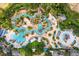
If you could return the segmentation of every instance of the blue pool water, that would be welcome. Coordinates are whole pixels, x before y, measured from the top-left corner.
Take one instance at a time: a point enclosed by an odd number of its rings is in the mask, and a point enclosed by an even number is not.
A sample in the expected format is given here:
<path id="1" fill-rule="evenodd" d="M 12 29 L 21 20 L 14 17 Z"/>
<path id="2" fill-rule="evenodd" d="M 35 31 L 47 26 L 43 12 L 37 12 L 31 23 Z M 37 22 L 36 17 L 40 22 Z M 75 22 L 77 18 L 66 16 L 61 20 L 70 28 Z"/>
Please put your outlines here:
<path id="1" fill-rule="evenodd" d="M 43 29 L 42 24 L 38 24 L 38 30 L 42 29 L 42 27 Z"/>
<path id="2" fill-rule="evenodd" d="M 21 43 L 27 40 L 23 37 L 24 33 L 23 32 L 18 34 L 16 35 L 17 34 L 13 34 L 11 38 L 15 40 L 17 41 L 15 42 Z"/>

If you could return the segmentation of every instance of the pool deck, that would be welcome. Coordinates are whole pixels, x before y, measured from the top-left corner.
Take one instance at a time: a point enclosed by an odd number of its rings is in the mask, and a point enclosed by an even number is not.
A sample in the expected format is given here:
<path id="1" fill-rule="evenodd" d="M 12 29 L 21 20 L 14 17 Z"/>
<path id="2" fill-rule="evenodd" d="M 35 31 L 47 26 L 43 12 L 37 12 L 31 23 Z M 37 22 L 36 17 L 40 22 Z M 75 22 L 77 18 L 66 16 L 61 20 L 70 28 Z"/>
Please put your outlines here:
<path id="1" fill-rule="evenodd" d="M 25 12 L 27 11 L 21 11 L 20 14 L 17 15 L 12 17 L 11 20 L 12 20 L 13 28 L 16 30 L 9 30 L 7 34 L 6 33 L 6 38 L 5 38 L 7 42 L 11 43 L 15 48 L 22 48 L 22 46 L 26 46 L 30 41 L 31 43 L 33 42 L 38 39 L 33 38 L 35 37 L 40 37 L 38 41 L 40 42 L 42 38 L 43 37 L 47 38 L 48 44 L 44 42 L 46 46 L 44 47 L 49 48 L 51 46 L 53 48 L 58 48 L 56 49 L 65 47 L 69 46 L 67 47 L 72 47 L 71 44 L 72 44 L 74 40 L 77 40 L 78 40 L 78 41 L 77 43 L 79 43 L 79 41 L 78 38 L 79 40 L 78 36 L 76 39 L 75 38 L 75 35 L 73 35 L 73 32 L 67 31 L 62 31 L 56 26 L 58 25 L 57 20 L 54 16 L 51 15 L 51 13 L 49 13 L 49 17 L 47 17 L 49 18 L 45 17 L 42 19 L 47 22 L 47 28 L 46 26 L 43 30 L 43 26 L 42 23 L 38 23 L 37 25 L 32 24 L 31 22 L 32 18 L 33 19 L 37 17 L 34 15 L 33 16 L 26 13 Z M 21 24 L 21 26 L 19 27 L 16 26 L 16 20 L 20 20 L 21 15 L 22 16 L 25 18 L 22 20 L 28 24 Z M 65 43 L 64 38 L 64 36 L 63 36 L 65 33 L 70 35 L 70 39 L 68 39 L 67 43 Z M 57 36 L 59 30 L 61 32 L 59 36 L 58 35 L 59 39 L 58 40 Z M 30 30 L 28 30 L 28 26 L 31 26 L 33 28 Z M 29 17 L 31 20 L 30 20 L 26 17 Z M 9 40 L 14 40 L 12 42 Z M 50 33 L 51 35 L 52 36 L 49 35 Z M 79 44 L 75 45 L 77 46 Z M 33 34 L 31 33 L 34 32 Z M 52 26 L 52 30 L 51 28 Z M 59 41 L 59 45 L 58 43 Z M 53 37 L 55 38 L 52 38 Z"/>

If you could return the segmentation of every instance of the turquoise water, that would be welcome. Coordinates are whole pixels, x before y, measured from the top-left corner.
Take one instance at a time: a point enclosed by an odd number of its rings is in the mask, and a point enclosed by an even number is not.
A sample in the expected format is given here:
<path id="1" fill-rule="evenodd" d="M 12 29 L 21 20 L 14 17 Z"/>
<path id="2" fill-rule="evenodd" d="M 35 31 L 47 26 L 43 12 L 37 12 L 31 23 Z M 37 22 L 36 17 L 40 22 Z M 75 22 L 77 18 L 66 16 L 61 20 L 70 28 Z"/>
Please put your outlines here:
<path id="1" fill-rule="evenodd" d="M 41 30 L 43 28 L 42 24 L 38 24 L 38 30 Z"/>
<path id="2" fill-rule="evenodd" d="M 15 42 L 21 43 L 27 40 L 23 37 L 24 33 L 23 32 L 18 34 L 16 35 L 17 34 L 13 34 L 11 38 L 15 40 L 17 41 Z"/>

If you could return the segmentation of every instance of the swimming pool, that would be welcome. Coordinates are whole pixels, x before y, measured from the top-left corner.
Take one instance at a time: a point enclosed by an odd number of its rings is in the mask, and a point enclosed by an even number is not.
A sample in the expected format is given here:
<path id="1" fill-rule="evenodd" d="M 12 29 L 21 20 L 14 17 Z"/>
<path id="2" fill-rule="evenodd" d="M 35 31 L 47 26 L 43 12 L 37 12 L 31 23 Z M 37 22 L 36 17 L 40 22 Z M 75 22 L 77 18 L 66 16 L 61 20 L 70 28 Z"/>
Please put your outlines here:
<path id="1" fill-rule="evenodd" d="M 59 37 L 60 41 L 63 45 L 68 46 L 73 43 L 74 39 L 75 41 L 75 37 L 72 32 L 73 31 L 63 31 L 60 35 Z M 65 35 L 69 35 L 70 39 L 69 37 L 66 43 L 64 39 Z"/>

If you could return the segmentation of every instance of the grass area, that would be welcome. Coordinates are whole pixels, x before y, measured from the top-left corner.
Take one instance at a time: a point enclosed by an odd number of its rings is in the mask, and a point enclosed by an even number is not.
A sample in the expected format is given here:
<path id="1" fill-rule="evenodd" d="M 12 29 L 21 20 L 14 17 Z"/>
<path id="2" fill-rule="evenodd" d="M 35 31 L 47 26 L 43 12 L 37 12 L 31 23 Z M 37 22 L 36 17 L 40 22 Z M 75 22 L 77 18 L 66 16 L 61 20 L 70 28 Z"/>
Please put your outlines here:
<path id="1" fill-rule="evenodd" d="M 42 42 L 38 42 L 34 41 L 36 42 L 30 43 L 25 47 L 21 48 L 18 49 L 21 55 L 24 56 L 24 55 L 27 56 L 38 55 L 42 53 L 43 51 L 44 44 Z M 34 53 L 32 50 L 34 47 L 36 50 Z"/>
<path id="2" fill-rule="evenodd" d="M 32 30 L 33 28 L 30 26 L 28 26 L 28 30 Z"/>
<path id="3" fill-rule="evenodd" d="M 2 42 L 4 39 L 5 38 L 0 38 L 0 42 Z"/>

